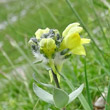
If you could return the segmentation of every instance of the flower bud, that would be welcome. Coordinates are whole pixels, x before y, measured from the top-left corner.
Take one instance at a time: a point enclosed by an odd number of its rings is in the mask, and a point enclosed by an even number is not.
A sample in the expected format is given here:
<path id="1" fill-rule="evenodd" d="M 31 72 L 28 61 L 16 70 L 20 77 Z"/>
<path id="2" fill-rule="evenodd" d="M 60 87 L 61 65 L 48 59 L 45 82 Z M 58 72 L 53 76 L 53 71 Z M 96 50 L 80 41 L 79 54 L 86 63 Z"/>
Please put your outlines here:
<path id="1" fill-rule="evenodd" d="M 37 44 L 37 39 L 35 38 L 31 38 L 28 43 L 29 45 L 33 45 Z"/>
<path id="2" fill-rule="evenodd" d="M 36 38 L 31 38 L 28 43 L 30 45 L 28 46 L 32 46 L 31 47 L 34 52 L 38 50 L 38 43 Z"/>
<path id="3" fill-rule="evenodd" d="M 37 39 L 40 39 L 43 34 L 47 34 L 48 33 L 50 29 L 48 28 L 44 29 L 38 29 L 35 33 Z"/>
<path id="4" fill-rule="evenodd" d="M 41 40 L 39 44 L 40 48 L 40 49 L 44 54 L 45 55 L 48 57 L 51 57 L 53 53 L 54 55 L 56 47 L 55 41 L 51 38 L 44 38 L 42 39 Z"/>

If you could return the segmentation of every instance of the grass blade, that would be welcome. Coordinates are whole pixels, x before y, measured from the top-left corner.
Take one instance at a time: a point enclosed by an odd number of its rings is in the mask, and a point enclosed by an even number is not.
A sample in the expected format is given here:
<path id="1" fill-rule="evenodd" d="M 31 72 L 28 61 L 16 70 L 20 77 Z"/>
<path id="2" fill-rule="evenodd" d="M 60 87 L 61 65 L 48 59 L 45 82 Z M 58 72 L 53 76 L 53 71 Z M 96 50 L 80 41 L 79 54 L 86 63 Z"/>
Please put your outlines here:
<path id="1" fill-rule="evenodd" d="M 92 8 L 94 13 L 99 25 L 101 31 L 105 40 L 107 45 L 109 46 L 107 47 L 110 47 L 109 43 L 107 39 L 104 31 L 101 23 L 99 18 L 97 14 L 92 0 L 90 0 L 91 5 L 91 9 Z"/>
<path id="2" fill-rule="evenodd" d="M 108 91 L 106 102 L 105 110 L 110 110 L 110 84 L 109 82 Z"/>
<path id="3" fill-rule="evenodd" d="M 90 106 L 92 110 L 93 108 L 91 97 L 89 87 L 87 75 L 86 66 L 86 56 L 85 59 L 85 63 L 84 67 L 85 75 L 86 86 L 86 90 L 88 101 L 88 102 Z"/>
<path id="4" fill-rule="evenodd" d="M 55 23 L 58 24 L 58 21 L 56 17 L 55 16 L 48 7 L 44 4 L 42 4 L 43 6 L 47 11 L 48 12 Z"/>
<path id="5" fill-rule="evenodd" d="M 8 36 L 7 37 L 9 40 L 11 45 L 17 49 L 20 53 L 27 61 L 32 68 L 36 73 L 36 75 L 38 75 L 43 78 L 44 78 L 44 76 L 38 72 L 38 71 L 35 66 L 34 66 L 32 62 L 28 57 L 23 50 L 17 43 L 15 40 Z"/>

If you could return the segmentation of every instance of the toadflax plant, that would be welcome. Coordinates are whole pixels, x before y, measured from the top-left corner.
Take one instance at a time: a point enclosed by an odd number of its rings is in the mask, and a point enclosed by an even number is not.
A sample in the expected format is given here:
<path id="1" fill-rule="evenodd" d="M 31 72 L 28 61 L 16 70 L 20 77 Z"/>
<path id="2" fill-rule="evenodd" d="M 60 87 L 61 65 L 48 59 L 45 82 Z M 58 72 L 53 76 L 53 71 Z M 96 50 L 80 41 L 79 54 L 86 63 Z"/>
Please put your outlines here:
<path id="1" fill-rule="evenodd" d="M 35 32 L 35 36 L 37 37 L 34 37 L 29 40 L 29 44 L 31 45 L 33 53 L 37 59 L 40 55 L 41 61 L 46 61 L 49 66 L 49 74 L 51 81 L 51 83 L 54 79 L 56 86 L 50 85 L 52 84 L 47 84 L 39 82 L 35 77 L 35 75 L 34 74 L 34 79 L 39 83 L 44 86 L 49 87 L 53 89 L 53 94 L 51 94 L 34 84 L 33 85 L 33 89 L 36 95 L 42 100 L 48 103 L 52 104 L 56 107 L 60 109 L 65 110 L 67 105 L 72 102 L 75 98 L 79 96 L 79 95 L 82 91 L 84 86 L 83 84 L 77 89 L 68 95 L 69 94 L 62 89 L 61 90 L 59 83 L 60 83 L 60 79 L 61 77 L 64 78 L 63 75 L 62 73 L 61 75 L 61 71 L 64 61 L 74 54 L 79 55 L 86 55 L 86 53 L 83 45 L 89 43 L 90 41 L 90 39 L 82 38 L 80 36 L 80 32 L 82 31 L 82 27 L 78 26 L 81 24 L 77 23 L 71 23 L 73 24 L 69 24 L 63 32 L 62 34 L 56 29 L 48 29 L 50 28 L 43 29 L 39 29 Z"/>

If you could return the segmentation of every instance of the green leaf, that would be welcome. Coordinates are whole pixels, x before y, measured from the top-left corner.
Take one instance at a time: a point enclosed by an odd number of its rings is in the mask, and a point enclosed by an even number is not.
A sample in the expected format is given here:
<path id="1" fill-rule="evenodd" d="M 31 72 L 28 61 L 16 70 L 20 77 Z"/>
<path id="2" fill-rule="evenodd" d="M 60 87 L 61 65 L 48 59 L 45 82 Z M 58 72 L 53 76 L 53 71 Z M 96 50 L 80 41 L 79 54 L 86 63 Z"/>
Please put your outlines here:
<path id="1" fill-rule="evenodd" d="M 87 99 L 88 97 L 88 102 L 91 108 L 92 110 L 93 108 L 93 104 L 92 103 L 90 91 L 89 86 L 87 74 L 86 67 L 86 56 L 85 58 L 85 63 L 84 67 L 85 75 L 86 89 Z"/>
<path id="2" fill-rule="evenodd" d="M 91 110 L 91 109 L 88 103 L 82 93 L 78 96 L 78 97 L 81 103 L 84 108 L 84 110 Z M 62 74 L 66 82 L 72 91 L 73 89 L 74 91 L 74 87 L 68 78 L 63 74 Z"/>
<path id="3" fill-rule="evenodd" d="M 74 99 L 75 101 L 75 97 L 76 99 L 80 94 L 82 91 L 84 87 L 84 85 L 83 83 L 80 87 L 71 93 L 69 95 L 69 100 L 68 104 L 72 102 Z"/>
<path id="4" fill-rule="evenodd" d="M 54 86 L 50 84 L 46 84 L 39 81 L 38 80 L 36 77 L 35 72 L 33 75 L 33 79 L 38 83 L 46 87 L 53 88 L 54 88 Z"/>
<path id="5" fill-rule="evenodd" d="M 61 108 L 65 107 L 68 103 L 69 97 L 67 93 L 63 90 L 58 88 L 55 88 L 54 90 L 53 97 L 55 105 L 57 108 Z"/>
<path id="6" fill-rule="evenodd" d="M 106 102 L 105 110 L 110 110 L 110 84 L 109 82 L 108 91 Z"/>
<path id="7" fill-rule="evenodd" d="M 33 83 L 33 89 L 36 95 L 42 100 L 48 103 L 53 104 L 54 104 L 53 95 L 44 90 L 37 86 Z"/>

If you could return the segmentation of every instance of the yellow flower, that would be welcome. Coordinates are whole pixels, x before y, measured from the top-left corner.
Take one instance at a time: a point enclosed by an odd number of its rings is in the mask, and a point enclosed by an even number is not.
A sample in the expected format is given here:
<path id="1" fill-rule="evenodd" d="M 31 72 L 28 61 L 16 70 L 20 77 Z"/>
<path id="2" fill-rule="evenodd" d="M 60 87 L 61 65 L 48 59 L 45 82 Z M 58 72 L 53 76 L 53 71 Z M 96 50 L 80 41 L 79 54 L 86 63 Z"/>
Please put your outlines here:
<path id="1" fill-rule="evenodd" d="M 73 24 L 69 24 L 63 32 L 62 35 L 64 37 L 71 33 L 80 33 L 81 32 L 83 28 L 79 26 L 81 24 L 77 23 L 71 23 Z"/>
<path id="2" fill-rule="evenodd" d="M 38 29 L 35 33 L 37 39 L 41 39 L 39 38 L 44 34 L 48 33 L 50 29 L 48 28 L 44 29 Z"/>
<path id="3" fill-rule="evenodd" d="M 82 30 L 82 27 L 79 26 L 79 23 L 73 23 L 69 25 L 68 25 L 64 31 L 63 31 L 62 35 L 64 38 L 61 44 L 60 50 L 61 49 L 62 50 L 68 48 L 72 54 L 82 55 L 86 55 L 85 48 L 84 50 L 83 44 L 86 44 L 90 42 L 90 39 L 82 38 L 81 38 L 79 34 Z"/>
<path id="4" fill-rule="evenodd" d="M 41 39 L 41 40 L 39 44 L 40 46 L 40 50 L 44 52 L 43 53 L 48 57 L 51 57 L 52 55 L 53 54 L 54 54 L 56 47 L 55 41 L 51 38 L 45 38 Z"/>

